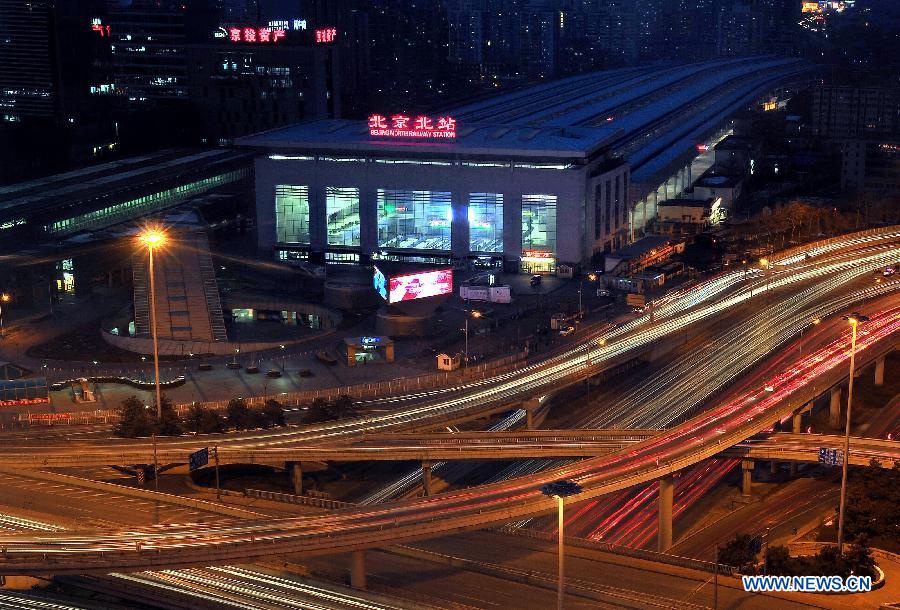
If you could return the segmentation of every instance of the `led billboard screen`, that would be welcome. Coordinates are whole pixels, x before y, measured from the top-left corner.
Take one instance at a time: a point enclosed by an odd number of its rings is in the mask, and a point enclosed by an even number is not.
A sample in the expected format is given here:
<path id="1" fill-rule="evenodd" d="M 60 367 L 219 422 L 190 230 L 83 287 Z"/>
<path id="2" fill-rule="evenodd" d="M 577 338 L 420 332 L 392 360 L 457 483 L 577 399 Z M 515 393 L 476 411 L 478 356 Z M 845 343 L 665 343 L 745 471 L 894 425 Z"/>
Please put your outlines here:
<path id="1" fill-rule="evenodd" d="M 395 274 L 383 271 L 376 266 L 374 269 L 373 282 L 374 287 L 381 297 L 391 304 L 444 295 L 453 294 L 453 272 L 451 268 L 428 270 L 412 272 L 407 271 Z"/>
<path id="2" fill-rule="evenodd" d="M 378 267 L 374 267 L 373 285 L 376 291 L 384 300 L 388 300 L 387 282 L 387 278 Z"/>

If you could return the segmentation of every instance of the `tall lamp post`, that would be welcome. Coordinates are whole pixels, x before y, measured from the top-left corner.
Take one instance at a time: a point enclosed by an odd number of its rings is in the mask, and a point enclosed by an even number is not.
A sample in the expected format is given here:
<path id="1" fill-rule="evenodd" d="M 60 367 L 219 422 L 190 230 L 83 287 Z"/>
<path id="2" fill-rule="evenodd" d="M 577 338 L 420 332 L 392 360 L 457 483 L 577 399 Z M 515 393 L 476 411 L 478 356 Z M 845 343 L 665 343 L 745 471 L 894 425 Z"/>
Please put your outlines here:
<path id="1" fill-rule="evenodd" d="M 465 360 L 464 365 L 466 369 L 468 367 L 469 355 L 469 351 L 468 347 L 469 343 L 469 318 L 470 316 L 475 319 L 481 318 L 481 314 L 478 310 L 474 310 L 470 312 L 466 312 L 465 322 L 464 323 L 465 341 L 464 354 Z"/>
<path id="2" fill-rule="evenodd" d="M 11 295 L 7 293 L 2 293 L 4 294 L 0 294 L 0 338 L 5 337 L 5 333 L 3 325 L 2 309 L 4 305 L 5 305 L 11 301 Z"/>
<path id="3" fill-rule="evenodd" d="M 563 610 L 564 591 L 564 498 L 579 494 L 582 490 L 581 486 L 572 481 L 564 480 L 560 480 L 545 485 L 541 487 L 541 492 L 546 495 L 556 498 L 558 503 L 558 529 L 559 533 L 558 550 L 558 576 L 557 599 L 557 610 Z"/>
<path id="4" fill-rule="evenodd" d="M 844 518 L 845 514 L 846 490 L 850 452 L 849 446 L 850 436 L 855 366 L 855 357 L 857 334 L 857 327 L 860 322 L 868 322 L 869 318 L 857 312 L 853 312 L 842 317 L 851 324 L 851 338 L 850 369 L 848 387 L 848 397 L 843 456 L 842 463 L 842 476 L 838 528 L 838 541 L 839 553 L 843 555 Z"/>
<path id="5" fill-rule="evenodd" d="M 156 311 L 154 260 L 154 252 L 165 245 L 168 240 L 167 235 L 159 229 L 145 229 L 139 236 L 139 243 L 147 248 L 149 253 L 150 302 L 151 330 L 154 361 L 155 387 L 156 397 L 157 419 L 161 421 L 162 415 L 160 380 Z"/>

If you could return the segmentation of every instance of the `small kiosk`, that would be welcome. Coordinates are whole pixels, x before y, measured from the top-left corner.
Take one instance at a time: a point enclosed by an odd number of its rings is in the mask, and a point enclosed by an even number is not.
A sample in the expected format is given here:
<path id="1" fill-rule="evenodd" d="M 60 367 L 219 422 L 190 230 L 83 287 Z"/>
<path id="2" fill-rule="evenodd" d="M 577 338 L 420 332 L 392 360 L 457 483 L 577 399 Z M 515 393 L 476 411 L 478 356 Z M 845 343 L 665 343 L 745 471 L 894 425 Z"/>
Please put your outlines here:
<path id="1" fill-rule="evenodd" d="M 344 338 L 344 343 L 347 359 L 347 366 L 353 367 L 359 364 L 365 364 L 369 362 L 394 362 L 394 344 L 393 340 L 385 336 L 367 336 L 363 337 Z"/>

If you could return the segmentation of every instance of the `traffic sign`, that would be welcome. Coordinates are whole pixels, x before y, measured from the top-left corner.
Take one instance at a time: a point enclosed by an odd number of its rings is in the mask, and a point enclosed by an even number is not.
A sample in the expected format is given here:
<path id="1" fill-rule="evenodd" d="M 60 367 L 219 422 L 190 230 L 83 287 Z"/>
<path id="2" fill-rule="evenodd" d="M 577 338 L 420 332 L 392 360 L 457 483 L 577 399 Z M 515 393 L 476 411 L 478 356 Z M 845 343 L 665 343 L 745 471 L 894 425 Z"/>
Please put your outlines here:
<path id="1" fill-rule="evenodd" d="M 194 452 L 189 455 L 189 470 L 193 471 L 206 465 L 209 463 L 209 449 L 206 447 Z"/>
<path id="2" fill-rule="evenodd" d="M 819 463 L 831 466 L 842 466 L 844 459 L 844 453 L 842 449 L 825 448 L 823 447 L 819 449 Z"/>

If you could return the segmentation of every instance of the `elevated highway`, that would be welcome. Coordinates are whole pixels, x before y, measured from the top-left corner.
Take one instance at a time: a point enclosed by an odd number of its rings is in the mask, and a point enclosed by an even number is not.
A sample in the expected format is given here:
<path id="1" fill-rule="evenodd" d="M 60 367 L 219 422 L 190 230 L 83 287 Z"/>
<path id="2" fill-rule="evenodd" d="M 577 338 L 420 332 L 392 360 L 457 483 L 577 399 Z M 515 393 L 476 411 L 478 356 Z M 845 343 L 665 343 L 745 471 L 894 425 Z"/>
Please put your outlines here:
<path id="1" fill-rule="evenodd" d="M 757 388 L 733 397 L 678 426 L 609 455 L 580 461 L 537 474 L 474 488 L 371 507 L 347 509 L 319 517 L 296 519 L 275 519 L 203 526 L 179 525 L 138 528 L 125 532 L 70 534 L 50 534 L 0 537 L 0 572 L 8 574 L 89 573 L 239 562 L 280 553 L 331 554 L 376 547 L 503 523 L 556 510 L 556 501 L 541 494 L 540 485 L 562 478 L 575 479 L 584 489 L 578 499 L 587 499 L 664 477 L 744 441 L 804 406 L 824 389 L 839 383 L 847 374 L 847 332 L 832 342 L 798 360 Z M 876 312 L 864 311 L 872 318 L 857 345 L 857 363 L 862 368 L 895 348 L 900 327 L 900 302 Z"/>
<path id="2" fill-rule="evenodd" d="M 780 461 L 817 462 L 820 448 L 843 450 L 845 437 L 838 435 L 804 434 L 776 434 L 766 439 L 743 442 L 723 452 L 725 457 Z M 893 468 L 895 463 L 900 463 L 900 441 L 854 437 L 850 438 L 850 465 L 868 466 L 874 459 L 881 468 Z"/>
<path id="3" fill-rule="evenodd" d="M 240 446 L 224 446 L 218 449 L 220 463 L 265 464 L 280 466 L 286 462 L 309 461 L 373 461 L 502 460 L 538 457 L 591 457 L 607 454 L 658 434 L 659 430 L 543 430 L 524 432 L 478 432 L 382 435 L 364 439 L 355 443 L 330 442 L 316 445 L 306 444 L 283 445 L 275 448 Z M 149 452 L 143 443 L 120 442 L 100 448 L 84 447 L 63 444 L 25 445 L 0 447 L 0 468 L 36 468 L 148 464 L 153 463 L 152 446 Z M 156 454 L 159 464 L 188 463 L 188 449 L 160 441 Z M 207 446 L 203 436 L 194 441 L 194 450 Z"/>

